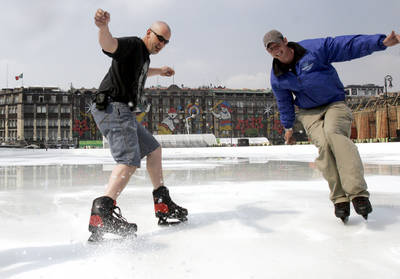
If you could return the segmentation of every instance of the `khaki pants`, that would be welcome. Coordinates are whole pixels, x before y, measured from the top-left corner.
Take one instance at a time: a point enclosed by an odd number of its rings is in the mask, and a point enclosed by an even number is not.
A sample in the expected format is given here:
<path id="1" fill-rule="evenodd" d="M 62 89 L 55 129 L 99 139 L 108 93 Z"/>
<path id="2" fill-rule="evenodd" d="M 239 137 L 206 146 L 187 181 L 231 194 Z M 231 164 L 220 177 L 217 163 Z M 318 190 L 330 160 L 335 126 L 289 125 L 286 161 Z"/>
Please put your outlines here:
<path id="1" fill-rule="evenodd" d="M 336 102 L 328 105 L 310 109 L 301 109 L 297 114 L 297 118 L 303 125 L 311 141 L 319 149 L 319 155 L 315 163 L 329 184 L 330 192 L 330 198 L 333 203 L 346 202 L 357 196 L 362 196 L 369 197 L 366 183 L 364 179 L 364 171 L 361 159 L 356 145 L 350 140 L 350 136 L 352 119 L 352 112 L 344 102 Z"/>

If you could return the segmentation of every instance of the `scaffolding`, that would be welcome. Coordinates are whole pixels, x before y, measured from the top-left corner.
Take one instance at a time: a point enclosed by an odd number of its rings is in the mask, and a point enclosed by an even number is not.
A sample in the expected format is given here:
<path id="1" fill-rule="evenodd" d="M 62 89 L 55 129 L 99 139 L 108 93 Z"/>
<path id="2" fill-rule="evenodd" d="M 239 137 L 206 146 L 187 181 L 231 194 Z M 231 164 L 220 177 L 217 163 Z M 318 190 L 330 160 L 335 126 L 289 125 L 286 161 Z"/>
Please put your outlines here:
<path id="1" fill-rule="evenodd" d="M 400 101 L 399 94 L 395 93 L 385 96 L 371 97 L 367 99 L 360 99 L 359 102 L 350 102 L 349 105 L 353 112 L 354 117 L 353 128 L 357 131 L 355 139 L 360 140 L 368 140 L 375 139 L 379 141 L 383 140 L 387 141 L 399 137 L 400 125 Z"/>

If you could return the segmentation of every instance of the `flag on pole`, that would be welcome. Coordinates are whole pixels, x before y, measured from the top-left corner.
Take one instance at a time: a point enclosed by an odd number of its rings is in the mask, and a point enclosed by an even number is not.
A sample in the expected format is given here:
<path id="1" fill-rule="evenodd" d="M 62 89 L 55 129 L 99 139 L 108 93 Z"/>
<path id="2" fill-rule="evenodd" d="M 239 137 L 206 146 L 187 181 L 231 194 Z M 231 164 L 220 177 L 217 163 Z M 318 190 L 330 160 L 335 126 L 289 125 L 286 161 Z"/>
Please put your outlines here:
<path id="1" fill-rule="evenodd" d="M 16 76 L 15 77 L 16 80 L 23 79 L 23 73 L 20 74 Z"/>

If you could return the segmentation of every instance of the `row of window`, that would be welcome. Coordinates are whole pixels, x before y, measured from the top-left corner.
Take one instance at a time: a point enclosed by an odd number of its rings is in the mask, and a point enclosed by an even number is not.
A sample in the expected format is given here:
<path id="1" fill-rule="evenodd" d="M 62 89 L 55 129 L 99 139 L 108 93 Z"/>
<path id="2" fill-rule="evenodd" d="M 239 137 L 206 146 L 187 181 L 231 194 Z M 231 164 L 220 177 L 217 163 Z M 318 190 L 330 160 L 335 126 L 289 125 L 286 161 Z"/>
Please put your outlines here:
<path id="1" fill-rule="evenodd" d="M 48 123 L 48 127 L 58 127 L 58 119 L 49 119 L 47 122 Z M 26 127 L 30 127 L 34 126 L 34 120 L 32 119 L 25 119 L 24 122 L 24 126 Z M 36 119 L 36 126 L 42 126 L 42 127 L 46 126 L 46 120 L 47 119 Z M 62 127 L 68 126 L 69 128 L 70 124 L 70 120 L 68 119 L 61 119 L 60 122 L 60 126 L 64 126 Z"/>
<path id="2" fill-rule="evenodd" d="M 162 98 L 160 103 L 160 99 L 156 98 L 151 98 L 151 102 L 153 106 L 158 106 L 161 102 L 163 107 L 167 106 L 173 106 L 177 107 L 182 106 L 183 103 L 185 107 L 191 104 L 195 104 L 201 107 L 204 105 L 211 107 L 215 104 L 217 100 L 214 100 L 214 104 L 212 99 L 208 99 L 204 101 L 204 103 L 202 99 L 195 99 L 195 100 L 188 98 L 183 99 L 177 98 L 172 99 L 168 98 Z M 224 102 L 228 103 L 232 107 L 242 108 L 247 107 L 264 107 L 271 102 L 270 101 L 262 100 L 255 100 L 257 101 L 251 100 L 230 100 L 228 99 Z"/>
<path id="3" fill-rule="evenodd" d="M 58 119 L 49 119 L 47 123 L 48 123 L 48 127 L 58 127 Z M 12 119 L 8 120 L 8 128 L 17 128 L 17 120 L 15 119 Z M 28 119 L 24 120 L 24 126 L 27 127 L 33 127 L 34 125 L 34 120 L 32 119 Z M 61 119 L 60 122 L 60 126 L 65 127 L 69 127 L 70 125 L 70 120 L 68 119 Z M 46 125 L 46 119 L 37 119 L 36 122 L 36 126 L 40 126 L 45 127 Z M 0 121 L 0 128 L 5 128 L 6 124 L 6 120 L 2 119 Z"/>
<path id="4" fill-rule="evenodd" d="M 0 104 L 9 104 L 18 103 L 19 101 L 19 96 L 17 95 L 13 95 L 15 96 L 0 96 Z"/>
<path id="5" fill-rule="evenodd" d="M 57 96 L 51 94 L 50 99 L 47 100 L 50 103 L 57 103 Z M 39 104 L 40 103 L 44 103 L 46 102 L 46 98 L 44 97 L 46 96 L 40 95 L 37 100 Z M 33 95 L 27 95 L 26 98 L 26 102 L 29 103 L 33 103 Z M 69 103 L 69 99 L 68 96 L 62 96 L 62 103 Z"/>
<path id="6" fill-rule="evenodd" d="M 71 107 L 69 106 L 61 106 L 59 109 L 59 106 L 45 106 L 47 105 L 39 106 L 40 105 L 36 106 L 36 113 L 47 113 L 47 109 L 49 113 L 71 113 Z M 34 113 L 35 109 L 33 105 L 27 105 L 25 106 L 24 107 L 24 112 L 27 113 Z M 8 106 L 8 114 L 16 114 L 17 112 L 17 106 Z M 6 107 L 0 107 L 0 115 L 5 115 L 6 111 Z"/>
<path id="7" fill-rule="evenodd" d="M 53 95 L 51 95 L 49 99 L 42 95 L 38 96 L 39 97 L 35 99 L 33 95 L 26 95 L 26 103 L 34 103 L 35 100 L 39 103 L 44 103 L 46 102 L 56 104 L 57 102 L 57 96 Z M 11 95 L 9 96 L 0 96 L 0 104 L 16 104 L 20 102 L 21 102 L 19 95 Z M 62 96 L 61 102 L 64 103 L 69 103 L 69 96 Z"/>
<path id="8" fill-rule="evenodd" d="M 17 120 L 8 120 L 8 128 L 17 128 Z M 4 128 L 3 129 L 6 127 L 6 122 L 7 124 L 6 120 L 2 120 L 4 119 L 0 120 L 0 128 Z"/>
<path id="9" fill-rule="evenodd" d="M 369 96 L 367 95 L 375 96 L 383 92 L 381 89 L 366 89 L 354 88 L 350 89 L 345 89 L 346 95 L 357 96 Z"/>
<path id="10" fill-rule="evenodd" d="M 38 130 L 36 134 L 36 140 L 57 140 L 61 139 L 68 140 L 71 133 L 67 130 L 65 130 L 61 131 L 61 133 L 60 138 L 57 130 L 49 130 L 47 135 L 49 136 L 46 139 L 46 134 L 45 130 Z M 10 130 L 12 131 L 8 131 L 8 136 L 7 136 L 9 140 L 18 140 L 17 134 L 17 130 Z M 24 139 L 29 140 L 30 140 L 34 139 L 34 135 L 33 130 L 28 130 L 24 132 Z M 6 139 L 6 135 L 4 131 L 0 131 L 0 140 L 2 141 Z"/>

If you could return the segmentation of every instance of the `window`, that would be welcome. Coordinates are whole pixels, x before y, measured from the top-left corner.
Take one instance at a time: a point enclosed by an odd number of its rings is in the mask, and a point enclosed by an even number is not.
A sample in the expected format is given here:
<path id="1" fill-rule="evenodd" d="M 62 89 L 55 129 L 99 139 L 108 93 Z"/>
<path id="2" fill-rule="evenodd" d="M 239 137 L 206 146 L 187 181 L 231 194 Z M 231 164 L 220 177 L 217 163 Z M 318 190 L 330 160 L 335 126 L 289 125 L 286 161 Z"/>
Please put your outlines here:
<path id="1" fill-rule="evenodd" d="M 167 98 L 163 98 L 162 103 L 163 101 L 163 106 L 169 106 L 169 99 Z"/>
<path id="2" fill-rule="evenodd" d="M 70 113 L 70 111 L 71 111 L 69 106 L 62 106 L 61 109 L 61 113 Z"/>
<path id="3" fill-rule="evenodd" d="M 39 113 L 43 113 L 42 110 L 43 106 L 39 106 L 39 105 L 35 108 L 37 108 L 37 111 L 35 112 Z"/>
<path id="4" fill-rule="evenodd" d="M 14 97 L 14 102 L 15 104 L 19 102 L 19 96 L 17 95 L 15 96 Z"/>
<path id="5" fill-rule="evenodd" d="M 15 120 L 8 120 L 8 126 L 9 128 L 13 128 L 17 127 L 17 121 Z"/>
<path id="6" fill-rule="evenodd" d="M 39 96 L 39 103 L 44 103 L 44 96 Z"/>
<path id="7" fill-rule="evenodd" d="M 28 95 L 27 98 L 27 103 L 32 103 L 32 95 Z"/>
<path id="8" fill-rule="evenodd" d="M 33 130 L 26 130 L 25 129 L 24 134 L 25 139 L 33 139 Z"/>
<path id="9" fill-rule="evenodd" d="M 17 112 L 17 107 L 15 106 L 9 106 L 8 110 L 9 114 L 16 114 Z"/>
<path id="10" fill-rule="evenodd" d="M 24 108 L 24 112 L 27 113 L 34 113 L 34 106 L 32 105 L 25 105 Z"/>
<path id="11" fill-rule="evenodd" d="M 63 103 L 68 103 L 68 96 L 63 96 Z"/>
<path id="12" fill-rule="evenodd" d="M 24 127 L 29 127 L 33 126 L 33 119 L 25 119 L 24 122 Z"/>
<path id="13" fill-rule="evenodd" d="M 56 106 L 52 105 L 54 106 L 49 106 L 48 109 L 49 113 L 58 113 L 58 106 Z"/>
<path id="14" fill-rule="evenodd" d="M 54 95 L 52 95 L 50 101 L 50 103 L 56 103 L 56 96 Z"/>

